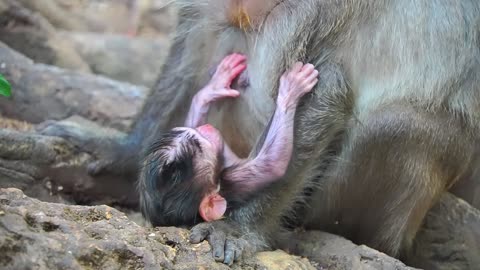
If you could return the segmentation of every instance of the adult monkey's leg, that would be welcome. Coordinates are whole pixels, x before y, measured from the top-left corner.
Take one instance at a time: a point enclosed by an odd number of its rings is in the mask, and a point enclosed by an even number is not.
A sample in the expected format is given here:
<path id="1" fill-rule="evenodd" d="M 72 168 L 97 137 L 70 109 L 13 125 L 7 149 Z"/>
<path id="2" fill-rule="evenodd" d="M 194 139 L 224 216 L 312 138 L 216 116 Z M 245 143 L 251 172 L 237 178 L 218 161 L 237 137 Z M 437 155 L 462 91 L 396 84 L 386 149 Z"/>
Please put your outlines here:
<path id="1" fill-rule="evenodd" d="M 407 102 L 391 104 L 384 104 L 373 110 L 359 115 L 348 128 L 342 148 L 338 158 L 322 180 L 324 187 L 318 190 L 310 204 L 311 212 L 306 216 L 311 218 L 307 223 L 307 228 L 325 230 L 342 235 L 360 244 L 365 244 L 395 257 L 406 254 L 427 212 L 441 195 L 457 180 L 462 176 L 471 164 L 474 156 L 474 141 L 472 130 L 461 117 L 455 117 L 449 112 L 430 113 L 414 107 Z"/>

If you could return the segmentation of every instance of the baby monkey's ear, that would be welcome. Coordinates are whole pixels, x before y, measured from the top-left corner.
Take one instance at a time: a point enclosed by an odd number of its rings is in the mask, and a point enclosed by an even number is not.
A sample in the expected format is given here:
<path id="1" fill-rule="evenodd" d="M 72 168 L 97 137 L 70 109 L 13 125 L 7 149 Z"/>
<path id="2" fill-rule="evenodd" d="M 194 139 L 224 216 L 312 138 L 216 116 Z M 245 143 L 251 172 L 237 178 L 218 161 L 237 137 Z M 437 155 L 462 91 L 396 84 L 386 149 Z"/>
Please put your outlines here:
<path id="1" fill-rule="evenodd" d="M 201 216 L 204 220 L 208 222 L 221 219 L 226 211 L 227 204 L 226 200 L 215 191 L 215 192 L 209 194 L 204 197 L 201 202 L 199 208 L 199 212 Z"/>

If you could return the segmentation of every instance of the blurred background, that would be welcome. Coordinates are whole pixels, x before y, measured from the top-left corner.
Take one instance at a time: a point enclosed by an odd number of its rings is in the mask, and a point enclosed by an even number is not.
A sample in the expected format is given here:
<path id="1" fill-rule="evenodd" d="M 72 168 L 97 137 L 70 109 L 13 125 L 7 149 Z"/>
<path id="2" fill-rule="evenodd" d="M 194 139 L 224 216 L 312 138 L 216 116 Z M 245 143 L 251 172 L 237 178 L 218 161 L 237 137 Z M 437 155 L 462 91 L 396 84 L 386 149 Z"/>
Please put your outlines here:
<path id="1" fill-rule="evenodd" d="M 174 14 L 167 0 L 0 0 L 0 40 L 10 47 L 37 62 L 88 73 L 101 74 L 118 80 L 146 86 L 152 86 L 158 73 L 168 45 L 168 37 L 175 25 Z"/>

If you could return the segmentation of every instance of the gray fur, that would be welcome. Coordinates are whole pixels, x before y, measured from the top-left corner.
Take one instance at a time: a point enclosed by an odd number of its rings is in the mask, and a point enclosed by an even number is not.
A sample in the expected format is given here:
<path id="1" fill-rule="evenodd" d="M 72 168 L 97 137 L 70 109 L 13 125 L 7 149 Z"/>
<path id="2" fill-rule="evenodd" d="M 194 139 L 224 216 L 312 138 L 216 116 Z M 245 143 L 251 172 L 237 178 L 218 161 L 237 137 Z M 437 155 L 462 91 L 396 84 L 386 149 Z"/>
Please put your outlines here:
<path id="1" fill-rule="evenodd" d="M 297 114 L 296 126 L 295 155 L 287 177 L 270 188 L 264 196 L 233 212 L 230 218 L 242 224 L 253 250 L 263 248 L 272 243 L 281 228 L 280 219 L 281 215 L 297 215 L 292 209 L 295 201 L 302 201 L 307 205 L 305 218 L 299 217 L 307 228 L 328 230 L 345 235 L 359 243 L 364 243 L 397 257 L 408 249 L 427 211 L 435 202 L 471 165 L 474 144 L 478 138 L 478 126 L 480 114 L 480 2 L 476 0 L 302 0 L 284 0 L 271 12 L 258 31 L 244 32 L 229 25 L 224 17 L 220 0 L 178 0 L 180 21 L 173 47 L 157 87 L 152 93 L 131 135 L 131 141 L 147 145 L 159 132 L 181 124 L 194 91 L 208 79 L 208 68 L 232 51 L 247 54 L 250 85 L 238 100 L 226 101 L 218 106 L 211 118 L 212 124 L 221 130 L 229 144 L 247 153 L 254 147 L 272 112 L 280 75 L 297 60 L 313 63 L 320 70 L 320 81 L 314 93 L 306 98 Z M 312 187 L 316 190 L 311 198 L 302 198 L 304 187 Z"/>

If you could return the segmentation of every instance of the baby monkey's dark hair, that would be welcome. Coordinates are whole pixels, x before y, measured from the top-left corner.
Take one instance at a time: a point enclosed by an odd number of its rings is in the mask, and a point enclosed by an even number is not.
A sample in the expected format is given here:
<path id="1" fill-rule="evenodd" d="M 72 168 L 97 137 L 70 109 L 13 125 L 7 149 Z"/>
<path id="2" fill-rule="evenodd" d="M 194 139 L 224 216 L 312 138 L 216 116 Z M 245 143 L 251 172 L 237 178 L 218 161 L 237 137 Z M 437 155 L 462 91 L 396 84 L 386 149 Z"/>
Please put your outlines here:
<path id="1" fill-rule="evenodd" d="M 165 134 L 157 141 L 150 146 L 145 154 L 145 158 L 142 165 L 138 185 L 138 189 L 140 196 L 140 207 L 143 215 L 150 221 L 153 226 L 192 226 L 202 221 L 198 211 L 198 207 L 206 190 L 205 186 L 194 181 L 194 168 L 193 159 L 197 151 L 202 151 L 200 145 L 196 139 L 192 137 L 179 140 L 182 136 L 190 136 L 183 130 L 172 130 Z"/>

